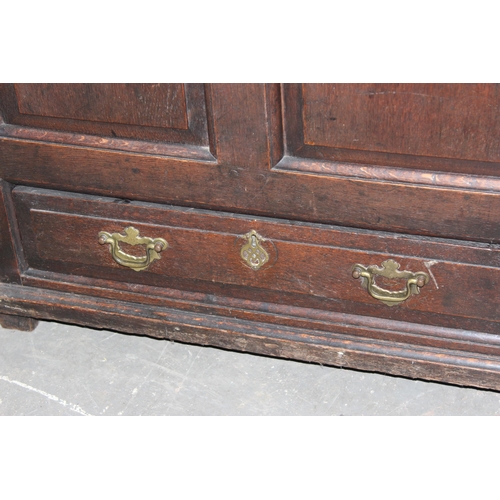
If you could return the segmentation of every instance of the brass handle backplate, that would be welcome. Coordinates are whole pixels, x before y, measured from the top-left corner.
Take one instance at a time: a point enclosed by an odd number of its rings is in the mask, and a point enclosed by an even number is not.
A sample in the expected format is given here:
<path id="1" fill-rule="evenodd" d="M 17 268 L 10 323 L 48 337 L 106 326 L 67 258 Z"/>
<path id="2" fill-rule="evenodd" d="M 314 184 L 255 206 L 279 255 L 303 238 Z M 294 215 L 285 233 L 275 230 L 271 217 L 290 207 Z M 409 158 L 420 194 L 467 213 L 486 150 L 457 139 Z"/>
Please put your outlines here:
<path id="1" fill-rule="evenodd" d="M 254 270 L 258 270 L 269 261 L 269 255 L 266 250 L 262 247 L 261 242 L 267 241 L 262 237 L 254 230 L 253 230 L 243 236 L 248 242 L 240 249 L 240 256 L 249 267 Z"/>
<path id="2" fill-rule="evenodd" d="M 375 265 L 365 267 L 359 264 L 354 265 L 352 269 L 352 276 L 357 279 L 362 278 L 362 286 L 366 288 L 369 294 L 374 298 L 389 306 L 393 306 L 406 300 L 412 295 L 420 294 L 420 288 L 429 282 L 429 275 L 424 272 L 399 271 L 400 264 L 391 259 L 382 262 L 382 268 Z M 375 280 L 376 276 L 392 279 L 406 279 L 406 286 L 404 290 L 392 291 L 386 290 L 376 285 Z"/>
<path id="3" fill-rule="evenodd" d="M 111 234 L 103 231 L 99 232 L 98 241 L 101 245 L 110 244 L 109 249 L 114 260 L 120 265 L 128 267 L 136 271 L 146 270 L 152 262 L 160 258 L 159 253 L 168 247 L 167 241 L 162 238 L 152 238 L 139 236 L 139 231 L 133 227 L 130 226 L 124 229 L 124 234 L 115 233 Z M 128 254 L 122 251 L 120 247 L 120 242 L 126 243 L 132 245 L 146 245 L 146 255 L 139 257 Z"/>

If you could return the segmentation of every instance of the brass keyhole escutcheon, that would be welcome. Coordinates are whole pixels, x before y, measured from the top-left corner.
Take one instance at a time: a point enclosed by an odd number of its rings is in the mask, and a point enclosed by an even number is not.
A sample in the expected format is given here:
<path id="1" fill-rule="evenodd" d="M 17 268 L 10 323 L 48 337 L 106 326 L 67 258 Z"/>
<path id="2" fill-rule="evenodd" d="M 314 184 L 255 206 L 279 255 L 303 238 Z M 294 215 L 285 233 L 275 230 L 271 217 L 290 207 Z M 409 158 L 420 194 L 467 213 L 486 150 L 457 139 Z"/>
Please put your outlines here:
<path id="1" fill-rule="evenodd" d="M 160 259 L 159 253 L 168 247 L 167 241 L 162 238 L 152 238 L 139 236 L 139 231 L 133 227 L 130 226 L 124 229 L 124 234 L 114 233 L 112 234 L 102 231 L 98 234 L 98 242 L 102 245 L 109 244 L 109 250 L 114 260 L 120 265 L 131 268 L 135 271 L 141 271 L 147 269 L 153 261 Z M 120 247 L 120 242 L 126 243 L 132 245 L 145 245 L 145 255 L 140 257 L 127 254 Z"/>
<path id="2" fill-rule="evenodd" d="M 261 242 L 267 241 L 263 237 L 258 234 L 254 229 L 242 237 L 247 238 L 247 242 L 241 249 L 240 254 L 245 263 L 253 270 L 258 270 L 269 261 L 269 255 L 265 249 L 261 246 Z"/>
<path id="3" fill-rule="evenodd" d="M 361 279 L 363 287 L 367 289 L 368 293 L 374 298 L 389 306 L 393 306 L 406 300 L 412 295 L 416 295 L 420 293 L 420 288 L 429 282 L 429 275 L 424 272 L 399 271 L 400 264 L 391 259 L 383 262 L 381 267 L 374 265 L 366 267 L 360 264 L 354 265 L 352 269 L 352 276 L 356 279 Z M 379 287 L 375 282 L 377 276 L 390 279 L 402 279 L 406 280 L 406 286 L 403 290 L 391 291 Z"/>

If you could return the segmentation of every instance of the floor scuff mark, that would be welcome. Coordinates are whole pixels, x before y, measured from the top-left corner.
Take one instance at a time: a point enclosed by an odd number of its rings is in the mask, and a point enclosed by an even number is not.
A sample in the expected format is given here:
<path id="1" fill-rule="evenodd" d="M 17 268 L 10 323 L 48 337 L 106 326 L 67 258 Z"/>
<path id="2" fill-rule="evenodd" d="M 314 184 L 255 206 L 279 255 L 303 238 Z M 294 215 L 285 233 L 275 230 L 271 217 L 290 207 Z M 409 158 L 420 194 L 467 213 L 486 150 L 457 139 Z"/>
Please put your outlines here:
<path id="1" fill-rule="evenodd" d="M 85 416 L 93 416 L 86 412 L 79 406 L 72 403 L 69 403 L 64 400 L 59 398 L 56 396 L 16 380 L 12 380 L 8 377 L 4 376 L 0 376 L 0 380 L 3 380 L 9 383 L 14 384 L 26 389 L 37 393 L 45 397 L 50 400 L 54 401 L 70 410 Z"/>

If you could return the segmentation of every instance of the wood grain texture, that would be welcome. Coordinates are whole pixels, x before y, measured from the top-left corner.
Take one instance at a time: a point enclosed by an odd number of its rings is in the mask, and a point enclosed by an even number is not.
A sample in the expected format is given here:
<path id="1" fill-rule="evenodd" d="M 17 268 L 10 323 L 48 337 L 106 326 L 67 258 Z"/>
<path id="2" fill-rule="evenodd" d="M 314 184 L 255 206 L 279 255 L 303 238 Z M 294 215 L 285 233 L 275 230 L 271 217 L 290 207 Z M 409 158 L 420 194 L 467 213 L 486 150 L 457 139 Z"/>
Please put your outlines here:
<path id="1" fill-rule="evenodd" d="M 412 168 L 484 175 L 498 175 L 500 166 L 500 118 L 500 86 L 496 84 L 314 84 L 294 84 L 284 86 L 285 125 L 287 132 L 289 155 L 351 163 L 390 165 L 402 168 Z"/>
<path id="2" fill-rule="evenodd" d="M 470 351 L 490 355 L 499 354 L 500 338 L 498 323 L 474 319 L 447 317 L 447 326 L 438 326 L 442 316 L 430 313 L 425 314 L 432 325 L 421 323 L 408 311 L 405 316 L 407 320 L 401 321 L 358 308 L 352 311 L 338 307 L 338 303 L 322 301 L 317 297 L 309 303 L 313 307 L 306 307 L 299 298 L 290 305 L 279 302 L 264 290 L 255 296 L 254 300 L 239 297 L 237 291 L 229 288 L 196 292 L 186 288 L 177 282 L 170 287 L 165 282 L 162 287 L 98 278 L 93 278 L 29 269 L 22 274 L 22 283 L 28 286 L 123 301 L 160 306 L 174 309 L 287 326 L 312 329 L 319 332 L 329 332 L 335 324 L 335 332 L 368 338 L 389 340 L 410 346 L 415 345 Z"/>
<path id="3" fill-rule="evenodd" d="M 311 145 L 333 146 L 343 148 L 437 157 L 496 162 L 500 161 L 500 84 L 475 84 L 463 85 L 441 84 L 346 84 L 335 85 L 307 84 L 303 87 L 304 103 L 303 118 L 305 127 L 304 132 L 305 143 Z"/>
<path id="4" fill-rule="evenodd" d="M 22 252 L 18 230 L 11 198 L 11 186 L 0 179 L 0 281 L 16 283 L 20 283 L 20 267 L 23 268 L 23 263 Z"/>
<path id="5" fill-rule="evenodd" d="M 290 102 L 290 93 L 283 96 L 275 85 L 213 84 L 206 87 L 201 100 L 208 114 L 208 142 L 195 154 L 185 149 L 187 145 L 171 145 L 171 158 L 58 145 L 12 138 L 0 138 L 0 174 L 10 182 L 27 184 L 145 201 L 162 202 L 180 205 L 371 229 L 496 243 L 500 242 L 500 228 L 494 215 L 500 211 L 500 186 L 498 178 L 480 176 L 482 170 L 466 168 L 463 174 L 459 158 L 445 160 L 452 162 L 445 173 L 412 169 L 403 161 L 398 168 L 376 165 L 339 164 L 317 159 L 290 157 L 290 141 L 296 140 L 287 129 L 287 116 L 296 108 L 300 111 L 301 99 Z M 285 131 L 281 130 L 281 111 L 285 112 Z M 287 155 L 273 168 L 283 152 Z M 285 143 L 287 151 L 280 148 L 280 141 Z M 211 154 L 216 152 L 217 162 Z M 280 96 L 284 107 L 280 108 Z"/>
<path id="6" fill-rule="evenodd" d="M 140 153 L 182 157 L 213 161 L 208 132 L 208 113 L 204 86 L 199 84 L 22 84 L 14 85 L 0 85 L 0 113 L 3 117 L 3 124 L 0 128 L 0 135 L 33 140 Z"/>
<path id="7" fill-rule="evenodd" d="M 152 127 L 188 129 L 184 88 L 183 84 L 15 84 L 15 90 L 20 114 L 70 119 Z"/>
<path id="8" fill-rule="evenodd" d="M 224 294 L 224 287 L 238 288 L 238 296 L 255 300 L 263 290 L 271 292 L 272 301 L 294 304 L 300 294 L 305 305 L 311 297 L 349 304 L 356 311 L 361 303 L 372 307 L 376 315 L 390 314 L 392 318 L 405 319 L 406 310 L 420 313 L 419 322 L 427 323 L 426 313 L 494 321 L 500 321 L 500 305 L 494 292 L 500 285 L 500 247 L 482 246 L 462 246 L 458 243 L 430 242 L 417 238 L 403 238 L 375 233 L 363 233 L 313 225 L 287 224 L 276 220 L 254 218 L 133 203 L 121 204 L 112 199 L 77 196 L 31 188 L 17 188 L 14 193 L 27 260 L 31 268 L 91 277 L 107 277 L 114 280 L 161 286 L 175 286 L 181 279 L 190 290 L 203 291 L 215 286 L 218 294 Z M 351 275 L 354 264 L 377 265 L 390 258 L 396 259 L 403 269 L 430 273 L 433 278 L 421 293 L 387 312 L 388 307 L 372 298 Z M 112 258 L 107 247 L 96 243 L 99 231 L 120 232 L 132 224 L 142 235 L 166 240 L 169 246 L 147 271 L 138 273 L 117 264 Z M 268 241 L 261 243 L 269 254 L 270 261 L 257 271 L 246 266 L 240 255 L 240 250 L 247 241 L 242 237 L 253 228 Z M 385 287 L 405 288 L 405 281 L 384 284 Z"/>
<path id="9" fill-rule="evenodd" d="M 38 325 L 38 320 L 31 318 L 20 316 L 13 315 L 9 314 L 0 314 L 0 324 L 2 328 L 23 331 L 29 332 L 34 330 Z"/>
<path id="10" fill-rule="evenodd" d="M 500 192 L 425 186 L 394 182 L 384 183 L 367 179 L 334 178 L 328 176 L 222 165 L 108 152 L 0 138 L 0 175 L 9 182 L 130 199 L 278 217 L 299 220 L 431 236 L 438 236 L 496 243 L 500 243 L 500 227 L 495 215 L 500 212 Z"/>
<path id="11" fill-rule="evenodd" d="M 313 330 L 286 327 L 203 314 L 196 314 L 165 308 L 52 291 L 45 291 L 42 296 L 38 289 L 0 283 L 0 310 L 23 312 L 29 316 L 49 320 L 55 320 L 93 327 L 169 339 L 182 342 L 199 344 L 325 364 L 393 374 L 408 377 L 442 381 L 462 385 L 500 390 L 500 364 L 498 357 L 471 353 L 415 347 L 411 350 L 400 345 L 382 340 L 371 340 L 331 333 L 327 335 L 319 334 Z"/>
<path id="12" fill-rule="evenodd" d="M 238 176 L 243 169 L 250 169 L 257 172 L 261 169 L 269 170 L 270 164 L 270 148 L 268 132 L 269 121 L 271 118 L 266 113 L 266 102 L 267 98 L 265 86 L 261 84 L 212 84 L 210 86 L 215 138 L 217 144 L 218 156 L 219 161 L 223 164 L 231 165 L 233 174 Z"/>
<path id="13" fill-rule="evenodd" d="M 0 85 L 0 176 L 3 180 L 0 203 L 1 279 L 23 284 L 0 284 L 0 314 L 49 319 L 194 343 L 500 390 L 500 223 L 499 95 L 497 85 L 386 85 L 168 84 L 155 88 L 134 85 L 96 87 L 19 87 Z M 427 272 L 430 278 L 421 293 L 392 308 L 372 298 L 352 275 L 354 264 L 377 265 L 392 257 L 406 270 Z M 147 271 L 136 272 L 114 263 L 108 248 L 97 243 L 98 232 L 122 232 L 126 226 L 135 226 L 142 235 L 165 238 L 170 245 Z M 240 255 L 244 235 L 253 229 L 263 236 L 270 261 L 257 272 L 245 265 Z M 391 290 L 402 290 L 404 283 L 381 279 L 377 284 Z M 143 249 L 128 246 L 124 250 L 137 256 Z"/>
<path id="14" fill-rule="evenodd" d="M 187 142 L 185 144 L 162 142 L 150 142 L 141 140 L 123 139 L 116 139 L 116 138 L 65 132 L 52 131 L 44 129 L 31 128 L 6 124 L 0 127 L 0 135 L 17 139 L 27 139 L 34 141 L 50 142 L 83 147 L 101 148 L 109 150 L 124 151 L 141 154 L 155 155 L 206 161 L 216 161 L 208 146 L 198 146 L 189 144 L 191 138 L 187 137 L 177 137 L 176 139 L 181 142 Z"/>

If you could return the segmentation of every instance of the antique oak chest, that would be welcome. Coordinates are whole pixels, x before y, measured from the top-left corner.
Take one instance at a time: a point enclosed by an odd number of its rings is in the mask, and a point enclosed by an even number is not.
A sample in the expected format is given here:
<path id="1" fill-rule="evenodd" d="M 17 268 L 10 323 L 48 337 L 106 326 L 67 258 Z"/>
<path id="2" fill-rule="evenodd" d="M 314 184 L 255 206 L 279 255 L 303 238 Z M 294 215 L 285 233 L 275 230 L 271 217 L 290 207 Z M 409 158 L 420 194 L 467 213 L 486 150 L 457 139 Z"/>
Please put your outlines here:
<path id="1" fill-rule="evenodd" d="M 0 322 L 7 327 L 32 330 L 39 318 L 325 364 L 500 390 L 500 86 L 495 84 L 5 84 L 0 88 Z"/>

